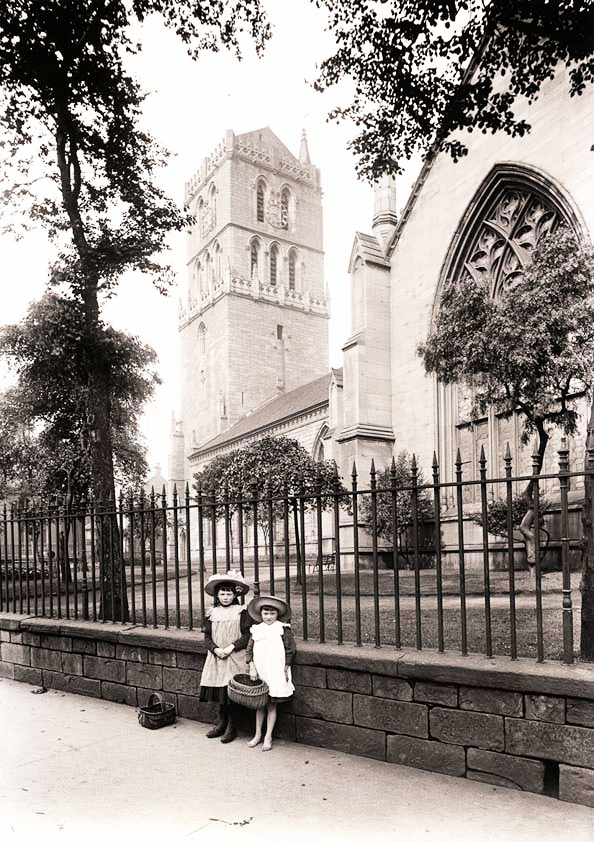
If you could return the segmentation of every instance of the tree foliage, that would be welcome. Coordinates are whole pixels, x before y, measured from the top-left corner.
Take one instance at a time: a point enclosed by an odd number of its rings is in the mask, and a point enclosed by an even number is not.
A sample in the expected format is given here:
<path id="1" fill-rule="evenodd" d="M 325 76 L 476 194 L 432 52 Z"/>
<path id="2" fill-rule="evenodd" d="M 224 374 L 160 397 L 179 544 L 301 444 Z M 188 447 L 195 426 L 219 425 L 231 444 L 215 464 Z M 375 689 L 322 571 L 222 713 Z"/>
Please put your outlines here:
<path id="1" fill-rule="evenodd" d="M 6 326 L 0 330 L 0 354 L 7 358 L 17 375 L 17 383 L 3 394 L 0 404 L 0 435 L 3 445 L 1 458 L 5 481 L 21 489 L 26 496 L 65 494 L 73 501 L 88 496 L 91 486 L 89 447 L 96 432 L 93 418 L 88 415 L 86 355 L 91 354 L 111 370 L 111 429 L 117 478 L 122 484 L 139 483 L 146 473 L 145 453 L 138 426 L 138 416 L 159 381 L 155 369 L 156 357 L 154 351 L 133 337 L 107 326 L 102 327 L 99 342 L 90 349 L 87 344 L 87 336 L 81 324 L 81 304 L 75 299 L 68 299 L 49 291 L 38 301 L 31 304 L 26 317 L 19 324 Z"/>
<path id="2" fill-rule="evenodd" d="M 524 274 L 498 298 L 493 297 L 487 280 L 473 278 L 469 273 L 444 288 L 438 312 L 427 340 L 418 349 L 427 372 L 436 374 L 439 381 L 446 384 L 459 383 L 472 390 L 474 415 L 481 418 L 490 406 L 500 413 L 521 411 L 523 419 L 523 442 L 537 433 L 541 465 L 551 426 L 557 426 L 569 435 L 576 433 L 578 416 L 576 397 L 590 391 L 594 374 L 594 252 L 589 248 L 581 247 L 568 229 L 563 228 L 538 243 Z"/>
<path id="3" fill-rule="evenodd" d="M 395 538 L 398 548 L 402 545 L 404 537 L 413 525 L 413 508 L 414 504 L 413 487 L 413 469 L 412 458 L 407 451 L 400 451 L 391 468 L 386 468 L 377 475 L 376 516 L 376 534 L 393 545 Z M 426 488 L 419 487 L 416 494 L 417 519 L 420 524 L 433 518 L 433 508 L 429 492 Z M 371 493 L 359 496 L 359 512 L 361 522 L 366 524 L 366 529 L 372 533 L 374 527 L 372 512 Z M 417 486 L 424 486 L 424 477 L 421 469 L 417 469 Z M 396 506 L 396 517 L 397 535 L 393 535 L 393 511 L 394 501 Z"/>
<path id="4" fill-rule="evenodd" d="M 321 504 L 324 509 L 333 504 L 329 496 L 334 492 L 347 492 L 338 478 L 335 462 L 331 461 L 318 462 L 295 440 L 284 437 L 266 436 L 248 445 L 214 460 L 201 473 L 194 475 L 202 490 L 214 489 L 214 498 L 220 506 L 226 492 L 232 506 L 236 509 L 241 499 L 246 510 L 252 504 L 248 502 L 256 495 L 262 506 L 270 496 L 275 502 L 275 511 L 282 511 L 282 500 L 286 495 L 292 501 L 303 495 L 306 509 L 316 507 L 315 496 L 319 493 L 324 494 Z"/>
<path id="5" fill-rule="evenodd" d="M 594 79 L 594 3 L 590 0 L 565 0 L 556 3 L 545 0 L 318 0 L 328 10 L 328 28 L 337 41 L 337 51 L 323 62 L 316 87 L 323 91 L 350 77 L 353 84 L 353 101 L 331 113 L 331 117 L 353 120 L 358 130 L 352 146 L 359 159 L 359 173 L 373 180 L 384 172 L 398 173 L 415 152 L 427 153 L 436 147 L 446 151 L 456 160 L 468 152 L 458 130 L 490 132 L 503 131 L 511 135 L 522 135 L 531 128 L 527 120 L 515 114 L 518 100 L 534 101 L 560 61 L 569 68 L 568 80 L 570 95 L 579 95 Z"/>
<path id="6" fill-rule="evenodd" d="M 129 70 L 129 57 L 142 49 L 132 30 L 152 15 L 160 16 L 195 57 L 202 49 L 239 48 L 242 33 L 248 32 L 260 50 L 269 32 L 258 0 L 202 2 L 195 0 L 24 0 L 0 3 L 0 112 L 3 124 L 1 181 L 5 186 L 3 198 L 35 224 L 43 225 L 56 245 L 57 256 L 51 268 L 50 283 L 67 286 L 69 296 L 80 304 L 78 312 L 87 338 L 82 347 L 87 376 L 86 413 L 94 416 L 98 436 L 91 449 L 91 476 L 96 498 L 114 494 L 109 386 L 115 382 L 109 359 L 91 352 L 106 340 L 100 317 L 101 299 L 112 294 L 119 278 L 126 271 L 137 270 L 163 290 L 170 280 L 170 271 L 157 255 L 166 252 L 168 232 L 183 230 L 188 217 L 157 185 L 157 174 L 167 157 L 141 125 L 143 93 Z"/>

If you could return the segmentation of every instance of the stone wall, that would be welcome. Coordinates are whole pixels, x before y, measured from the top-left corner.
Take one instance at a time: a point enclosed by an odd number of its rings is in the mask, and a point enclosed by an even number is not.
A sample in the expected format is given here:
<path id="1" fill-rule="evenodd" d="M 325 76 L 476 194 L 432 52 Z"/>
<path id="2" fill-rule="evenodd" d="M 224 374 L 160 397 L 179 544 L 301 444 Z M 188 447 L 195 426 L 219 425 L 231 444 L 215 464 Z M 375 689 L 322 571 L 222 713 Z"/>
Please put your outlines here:
<path id="1" fill-rule="evenodd" d="M 293 672 L 296 694 L 279 715 L 278 736 L 303 743 L 546 795 L 594 807 L 594 668 L 588 667 L 457 656 L 429 652 L 399 651 L 301 642 Z M 176 630 L 165 631 L 107 624 L 0 615 L 0 676 L 7 678 L 136 706 L 146 704 L 151 693 L 158 690 L 165 700 L 175 702 L 179 716 L 212 722 L 215 708 L 197 700 L 205 649 L 201 633 Z M 241 723 L 248 729 L 251 714 L 245 710 Z"/>

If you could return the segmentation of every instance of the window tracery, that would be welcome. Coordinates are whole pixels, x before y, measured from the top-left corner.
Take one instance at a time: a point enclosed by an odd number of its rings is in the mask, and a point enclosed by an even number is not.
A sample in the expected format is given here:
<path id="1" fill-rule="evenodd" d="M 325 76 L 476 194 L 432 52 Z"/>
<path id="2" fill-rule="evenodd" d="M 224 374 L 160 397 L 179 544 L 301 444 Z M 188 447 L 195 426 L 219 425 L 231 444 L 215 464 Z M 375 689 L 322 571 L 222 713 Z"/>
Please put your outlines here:
<path id="1" fill-rule="evenodd" d="M 479 193 L 463 220 L 461 233 L 453 245 L 443 275 L 446 283 L 455 283 L 466 274 L 487 284 L 494 299 L 504 296 L 522 277 L 533 250 L 539 241 L 553 233 L 560 224 L 574 222 L 567 208 L 558 198 L 552 184 L 547 186 L 542 176 L 535 182 L 525 173 L 516 178 L 506 173 L 495 174 Z M 520 468 L 530 455 L 520 440 L 522 424 L 516 413 L 498 417 L 493 411 L 481 418 L 472 417 L 472 390 L 461 385 L 449 386 L 438 386 L 439 426 L 439 458 L 446 478 L 454 479 L 456 452 L 460 451 L 463 479 L 478 479 L 480 453 L 483 446 L 491 474 L 500 474 L 503 464 L 502 457 L 509 443 L 516 468 Z M 465 487 L 466 502 L 477 502 L 478 487 Z"/>

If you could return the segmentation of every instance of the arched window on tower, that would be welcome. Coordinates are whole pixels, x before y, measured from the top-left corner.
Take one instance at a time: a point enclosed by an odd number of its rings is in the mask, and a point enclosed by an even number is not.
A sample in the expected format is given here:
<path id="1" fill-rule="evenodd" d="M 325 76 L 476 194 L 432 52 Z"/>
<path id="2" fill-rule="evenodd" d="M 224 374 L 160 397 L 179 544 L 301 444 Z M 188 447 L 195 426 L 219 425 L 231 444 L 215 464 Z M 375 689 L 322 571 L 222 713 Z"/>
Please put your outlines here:
<path id="1" fill-rule="evenodd" d="M 264 183 L 260 180 L 257 185 L 256 206 L 256 217 L 258 222 L 264 222 L 265 200 L 265 190 Z"/>
<path id="2" fill-rule="evenodd" d="M 290 199 L 290 194 L 288 188 L 284 188 L 281 193 L 281 206 L 280 210 L 281 220 L 281 227 L 284 229 L 288 229 L 289 225 Z"/>
<path id="3" fill-rule="evenodd" d="M 202 321 L 198 328 L 198 346 L 199 354 L 202 358 L 205 354 L 206 347 L 205 346 L 205 342 L 206 330 L 205 325 Z"/>
<path id="4" fill-rule="evenodd" d="M 288 272 L 289 290 L 296 290 L 297 276 L 297 255 L 295 251 L 291 250 L 288 257 Z"/>
<path id="5" fill-rule="evenodd" d="M 258 240 L 252 240 L 250 247 L 250 277 L 259 277 L 259 265 L 260 245 Z"/>
<path id="6" fill-rule="evenodd" d="M 278 270 L 278 262 L 279 250 L 277 245 L 273 244 L 270 249 L 270 285 L 274 286 L 277 284 Z"/>
<path id="7" fill-rule="evenodd" d="M 205 275 L 205 286 L 206 292 L 210 292 L 212 285 L 212 263 L 211 258 L 208 252 L 205 257 L 205 267 L 204 271 Z"/>
<path id="8" fill-rule="evenodd" d="M 213 229 L 216 225 L 217 221 L 217 194 L 216 185 L 213 184 L 210 189 L 209 194 L 209 206 L 211 226 Z"/>
<path id="9" fill-rule="evenodd" d="M 204 202 L 201 196 L 197 204 L 196 219 L 199 235 L 201 239 L 203 235 L 204 221 Z"/>
<path id="10" fill-rule="evenodd" d="M 213 275 L 215 283 L 217 284 L 221 281 L 222 277 L 222 254 L 220 245 L 217 241 L 214 248 Z"/>
<path id="11" fill-rule="evenodd" d="M 199 260 L 197 264 L 197 270 L 198 292 L 198 298 L 200 302 L 205 294 L 204 281 L 204 269 L 201 261 Z"/>

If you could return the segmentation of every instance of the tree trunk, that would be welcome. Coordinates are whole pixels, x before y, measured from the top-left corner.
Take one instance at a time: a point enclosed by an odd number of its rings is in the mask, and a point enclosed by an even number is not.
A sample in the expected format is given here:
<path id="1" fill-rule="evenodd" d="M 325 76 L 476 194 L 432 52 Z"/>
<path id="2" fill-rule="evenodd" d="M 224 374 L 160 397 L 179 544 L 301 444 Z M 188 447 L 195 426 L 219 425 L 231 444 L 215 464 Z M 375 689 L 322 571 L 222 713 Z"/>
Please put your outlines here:
<path id="1" fill-rule="evenodd" d="M 111 380 L 109 368 L 101 358 L 102 336 L 98 296 L 101 269 L 98 264 L 99 256 L 88 241 L 79 203 L 82 181 L 75 117 L 70 113 L 67 100 L 58 100 L 56 111 L 56 149 L 63 206 L 68 217 L 74 246 L 80 261 L 80 293 L 83 305 L 87 379 L 87 415 L 86 424 L 89 437 L 91 488 L 95 499 L 102 506 L 111 501 L 115 513 L 115 492 L 111 430 Z M 97 519 L 100 574 L 103 585 L 103 597 L 100 609 L 102 618 L 123 621 L 128 619 L 127 593 L 117 519 L 115 515 Z"/>
<path id="2" fill-rule="evenodd" d="M 540 524 L 536 524 L 535 528 L 533 528 L 534 515 L 534 489 L 535 483 L 532 478 L 528 483 L 525 493 L 527 499 L 530 505 L 521 523 L 518 528 L 520 533 L 525 544 L 526 558 L 526 562 L 530 573 L 531 579 L 535 574 L 535 554 L 536 530 L 540 530 Z M 536 423 L 538 434 L 538 448 L 535 455 L 536 459 L 534 463 L 537 469 L 536 474 L 541 474 L 545 453 L 549 438 L 542 422 Z"/>
<path id="3" fill-rule="evenodd" d="M 297 500 L 293 507 L 294 523 L 297 567 L 296 580 L 296 585 L 303 585 L 305 576 L 302 575 L 301 552 L 299 530 L 298 507 Z"/>
<path id="4" fill-rule="evenodd" d="M 590 662 L 594 661 L 594 543 L 593 500 L 593 477 L 586 472 L 584 483 L 584 501 L 582 513 L 583 539 L 582 564 L 582 573 L 580 585 L 581 597 L 581 621 L 580 654 L 582 660 Z M 594 459 L 589 459 L 590 451 L 594 457 L 594 400 L 593 398 L 588 427 L 587 447 L 585 461 L 585 471 L 591 471 L 594 467 Z"/>

